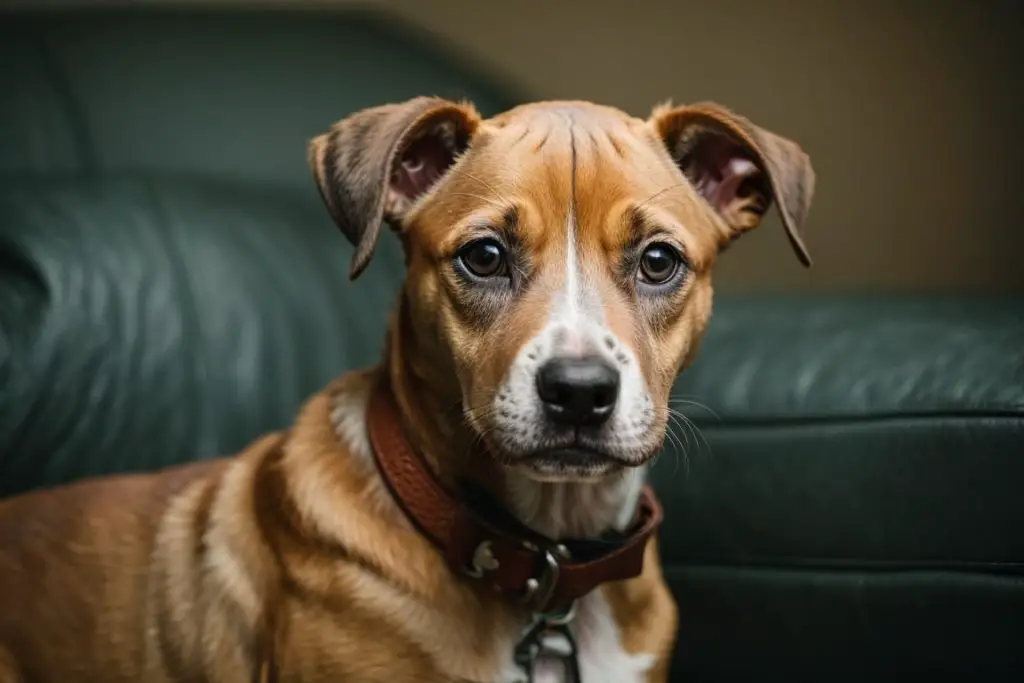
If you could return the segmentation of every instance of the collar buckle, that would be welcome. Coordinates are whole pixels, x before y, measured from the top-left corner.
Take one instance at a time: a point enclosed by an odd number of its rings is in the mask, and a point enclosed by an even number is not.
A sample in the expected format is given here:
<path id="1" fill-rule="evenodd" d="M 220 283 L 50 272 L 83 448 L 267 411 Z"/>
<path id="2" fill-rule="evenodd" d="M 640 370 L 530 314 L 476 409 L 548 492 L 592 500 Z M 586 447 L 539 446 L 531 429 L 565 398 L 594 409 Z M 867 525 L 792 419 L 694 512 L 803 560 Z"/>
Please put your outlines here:
<path id="1" fill-rule="evenodd" d="M 561 572 L 559 559 L 566 560 L 571 559 L 571 553 L 564 545 L 559 544 L 551 548 L 546 548 L 543 553 L 543 564 L 538 576 L 531 578 L 527 580 L 522 598 L 522 602 L 534 612 L 541 613 L 548 609 L 557 587 Z M 526 547 L 533 552 L 538 552 L 539 548 L 527 542 Z"/>

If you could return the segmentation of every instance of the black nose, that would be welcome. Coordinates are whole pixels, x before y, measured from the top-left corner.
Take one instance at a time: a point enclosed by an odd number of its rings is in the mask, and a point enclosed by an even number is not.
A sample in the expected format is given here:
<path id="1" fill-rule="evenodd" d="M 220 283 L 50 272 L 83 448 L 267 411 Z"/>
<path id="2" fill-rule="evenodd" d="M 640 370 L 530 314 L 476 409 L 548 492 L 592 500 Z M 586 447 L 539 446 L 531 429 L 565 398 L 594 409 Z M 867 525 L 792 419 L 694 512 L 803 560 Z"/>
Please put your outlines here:
<path id="1" fill-rule="evenodd" d="M 619 372 L 603 359 L 590 357 L 586 358 L 557 358 L 547 361 L 540 369 L 537 376 L 537 389 L 546 411 L 550 418 L 560 423 L 577 426 L 592 426 L 602 423 L 611 415 L 617 399 L 619 388 Z"/>

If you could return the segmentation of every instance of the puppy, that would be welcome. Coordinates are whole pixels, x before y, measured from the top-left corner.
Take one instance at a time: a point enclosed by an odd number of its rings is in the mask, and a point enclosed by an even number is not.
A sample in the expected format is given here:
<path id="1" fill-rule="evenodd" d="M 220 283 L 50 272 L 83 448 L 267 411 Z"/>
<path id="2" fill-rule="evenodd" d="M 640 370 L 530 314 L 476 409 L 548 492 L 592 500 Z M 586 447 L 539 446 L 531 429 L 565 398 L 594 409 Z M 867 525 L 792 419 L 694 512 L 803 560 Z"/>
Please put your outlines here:
<path id="1" fill-rule="evenodd" d="M 672 380 L 692 361 L 712 309 L 711 269 L 720 250 L 759 222 L 773 202 L 799 259 L 811 263 L 798 231 L 808 212 L 815 179 L 808 158 L 798 147 L 717 105 L 661 106 L 646 120 L 584 101 L 527 104 L 485 121 L 470 104 L 419 98 L 355 113 L 309 143 L 309 162 L 326 209 L 354 246 L 351 277 L 367 268 L 385 222 L 403 242 L 407 268 L 378 367 L 341 377 L 307 402 L 288 431 L 263 437 L 233 458 L 191 464 L 152 474 L 110 477 L 28 494 L 0 503 L 0 680 L 4 683 L 247 681 L 457 682 L 572 681 L 620 683 L 666 681 L 676 625 L 676 607 L 662 577 L 654 535 L 661 511 L 644 481 L 646 465 L 663 444 Z"/>

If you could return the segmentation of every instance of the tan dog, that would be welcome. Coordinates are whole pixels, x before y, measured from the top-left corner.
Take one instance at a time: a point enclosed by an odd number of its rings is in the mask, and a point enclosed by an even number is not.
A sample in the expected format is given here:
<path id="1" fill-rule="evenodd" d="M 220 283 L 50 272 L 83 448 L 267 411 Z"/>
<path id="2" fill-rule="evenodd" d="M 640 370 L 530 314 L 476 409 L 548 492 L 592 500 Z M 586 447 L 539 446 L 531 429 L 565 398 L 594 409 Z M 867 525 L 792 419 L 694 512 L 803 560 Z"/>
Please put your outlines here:
<path id="1" fill-rule="evenodd" d="M 470 105 L 423 98 L 355 113 L 310 143 L 310 160 L 320 191 L 335 221 L 356 246 L 352 277 L 367 267 L 383 220 L 397 229 L 409 266 L 379 368 L 342 377 L 306 403 L 289 432 L 265 437 L 234 458 L 185 466 L 150 475 L 112 477 L 22 496 L 0 504 L 0 682 L 170 681 L 512 682 L 533 665 L 535 681 L 556 681 L 575 664 L 584 683 L 665 681 L 676 622 L 675 606 L 661 575 L 655 543 L 645 541 L 657 523 L 656 504 L 643 491 L 645 465 L 662 446 L 672 380 L 692 360 L 711 311 L 711 268 L 720 250 L 758 223 L 774 199 L 797 255 L 810 264 L 797 231 L 809 209 L 814 177 L 807 157 L 794 145 L 713 104 L 657 108 L 648 121 L 584 102 L 538 102 L 483 121 Z M 498 510 L 466 520 L 469 490 Z M 497 535 L 480 543 L 457 530 L 493 528 Z M 519 551 L 527 574 L 509 579 Z M 525 577 L 524 605 L 511 591 Z M 550 564 L 530 579 L 537 556 Z M 539 622 L 541 635 L 530 641 L 523 634 Z"/>

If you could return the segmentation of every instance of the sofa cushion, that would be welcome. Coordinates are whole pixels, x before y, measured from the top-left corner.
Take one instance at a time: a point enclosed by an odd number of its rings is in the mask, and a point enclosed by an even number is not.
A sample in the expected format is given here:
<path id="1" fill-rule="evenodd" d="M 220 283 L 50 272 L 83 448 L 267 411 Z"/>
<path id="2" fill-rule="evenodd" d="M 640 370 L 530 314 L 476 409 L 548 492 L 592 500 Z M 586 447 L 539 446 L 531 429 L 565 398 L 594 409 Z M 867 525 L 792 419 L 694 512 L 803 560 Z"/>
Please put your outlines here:
<path id="1" fill-rule="evenodd" d="M 404 266 L 395 240 L 385 239 L 371 266 L 355 284 L 347 280 L 350 247 L 316 200 L 226 183 L 165 176 L 75 180 L 12 180 L 0 186 L 0 375 L 4 389 L 0 409 L 0 495 L 102 473 L 146 469 L 234 452 L 262 432 L 288 425 L 300 402 L 338 373 L 378 361 L 384 324 Z"/>
<path id="2" fill-rule="evenodd" d="M 811 298 L 760 297 L 719 301 L 698 359 L 676 384 L 674 406 L 681 414 L 653 475 L 670 520 L 661 535 L 665 571 L 681 605 L 680 642 L 672 672 L 688 681 L 760 680 L 897 681 L 908 675 L 946 676 L 956 672 L 975 680 L 1019 680 L 1024 673 L 1024 504 L 1024 298 L 822 296 Z"/>
<path id="3" fill-rule="evenodd" d="M 1024 562 L 1024 536 L 1008 537 L 1000 531 L 1006 525 L 1024 525 L 1018 482 L 1024 479 L 1024 298 L 888 298 L 845 297 L 748 299 L 719 302 L 696 364 L 675 385 L 676 406 L 700 431 L 678 422 L 670 446 L 688 438 L 690 449 L 670 448 L 659 469 L 658 482 L 680 505 L 667 554 L 708 561 L 829 563 L 833 562 L 939 564 L 950 562 Z"/>

